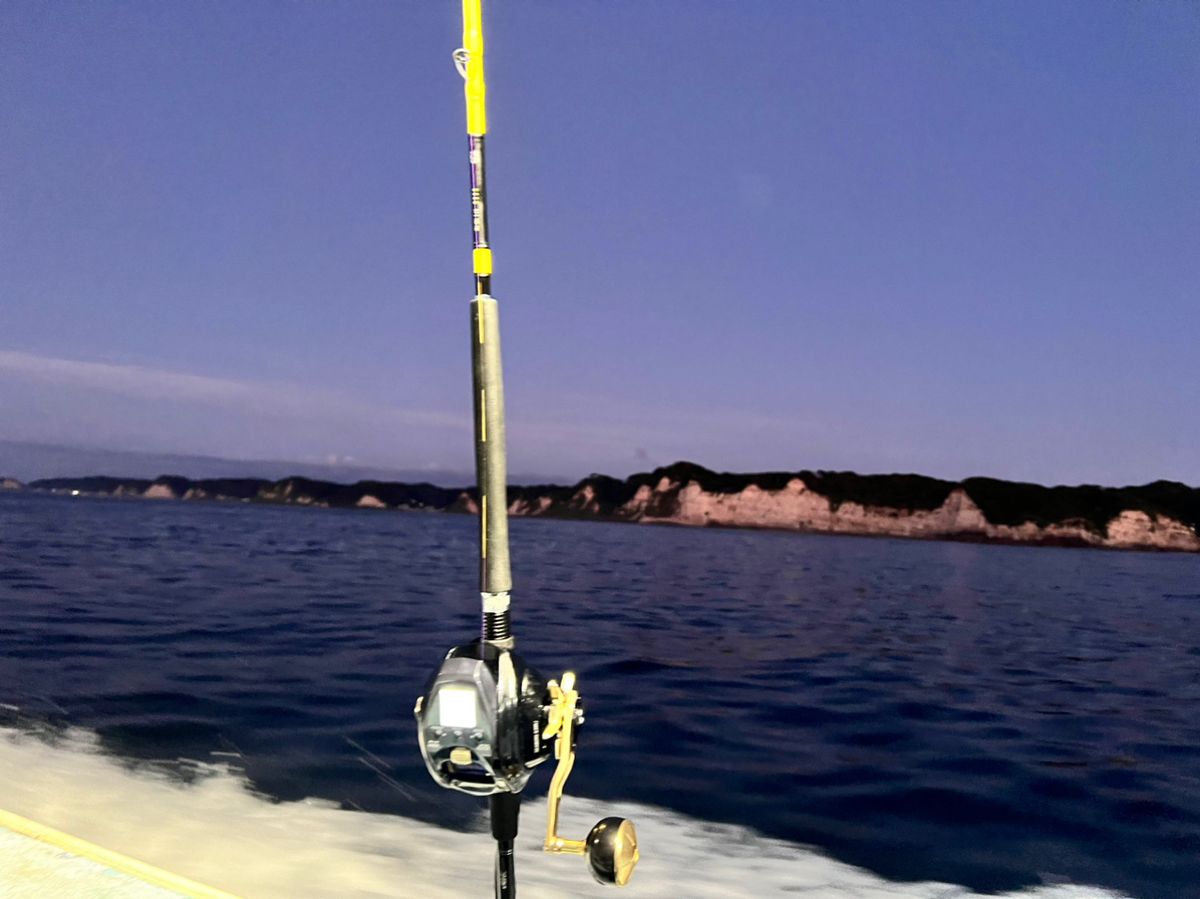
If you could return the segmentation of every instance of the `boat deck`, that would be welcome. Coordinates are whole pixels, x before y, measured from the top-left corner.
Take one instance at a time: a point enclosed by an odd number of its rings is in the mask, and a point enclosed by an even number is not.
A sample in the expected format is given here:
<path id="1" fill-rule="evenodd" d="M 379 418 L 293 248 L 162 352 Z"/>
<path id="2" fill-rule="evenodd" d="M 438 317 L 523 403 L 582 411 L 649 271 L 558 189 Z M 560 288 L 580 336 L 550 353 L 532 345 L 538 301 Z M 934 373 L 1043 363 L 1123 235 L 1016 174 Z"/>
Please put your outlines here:
<path id="1" fill-rule="evenodd" d="M 181 899 L 237 899 L 229 894 L 202 885 L 7 812 L 0 811 L 0 899 Z"/>

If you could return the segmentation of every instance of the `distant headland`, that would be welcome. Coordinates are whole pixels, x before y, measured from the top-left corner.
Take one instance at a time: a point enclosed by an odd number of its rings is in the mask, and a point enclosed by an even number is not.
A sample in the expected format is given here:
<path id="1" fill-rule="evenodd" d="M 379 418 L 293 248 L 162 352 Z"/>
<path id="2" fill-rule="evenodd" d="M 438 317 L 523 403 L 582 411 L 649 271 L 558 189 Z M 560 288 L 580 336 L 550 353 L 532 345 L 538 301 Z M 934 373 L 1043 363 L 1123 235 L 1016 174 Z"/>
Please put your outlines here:
<path id="1" fill-rule="evenodd" d="M 1200 490 L 1171 480 L 1118 488 L 1091 485 L 1051 487 L 979 477 L 956 482 L 910 474 L 862 475 L 850 472 L 809 471 L 736 474 L 715 472 L 693 463 L 681 462 L 621 479 L 594 474 L 571 486 L 535 485 L 509 487 L 510 513 L 515 516 L 581 519 L 701 526 L 780 529 L 799 532 L 1011 543 L 1200 552 Z M 272 480 L 248 478 L 191 479 L 175 476 L 141 479 L 93 476 L 36 480 L 26 486 L 13 479 L 0 479 L 0 489 L 133 498 L 265 503 L 305 506 L 477 513 L 474 488 L 446 488 L 430 484 L 364 480 L 350 485 L 301 477 Z"/>

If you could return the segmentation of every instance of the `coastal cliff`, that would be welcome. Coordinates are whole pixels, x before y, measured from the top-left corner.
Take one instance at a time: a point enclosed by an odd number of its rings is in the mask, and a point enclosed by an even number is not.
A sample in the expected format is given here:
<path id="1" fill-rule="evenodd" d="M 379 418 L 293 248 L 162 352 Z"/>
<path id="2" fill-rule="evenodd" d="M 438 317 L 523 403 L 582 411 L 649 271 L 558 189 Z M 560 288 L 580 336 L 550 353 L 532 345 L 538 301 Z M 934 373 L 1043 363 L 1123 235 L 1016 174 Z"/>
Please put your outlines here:
<path id="1" fill-rule="evenodd" d="M 800 532 L 1200 552 L 1200 489 L 1167 480 L 1121 489 L 1096 486 L 1053 487 L 983 478 L 953 482 L 912 474 L 862 475 L 850 472 L 773 472 L 750 474 L 717 473 L 691 463 L 681 462 L 622 480 L 595 474 L 572 486 L 540 485 L 509 487 L 511 515 L 703 526 L 782 529 Z M 190 479 L 165 475 L 154 480 L 99 477 L 42 479 L 28 485 L 34 491 L 159 499 L 253 502 L 323 507 L 478 512 L 474 490 L 379 481 L 362 481 L 349 485 L 298 477 L 272 481 L 256 479 Z"/>
<path id="2" fill-rule="evenodd" d="M 861 475 L 850 472 L 774 472 L 754 474 L 721 474 L 683 462 L 621 481 L 596 475 L 571 488 L 527 487 L 510 490 L 510 511 L 516 515 L 551 515 L 699 526 L 752 527 L 826 533 L 1016 543 L 1200 551 L 1200 490 L 1162 480 L 1139 487 L 1109 488 L 1096 486 L 1050 487 L 980 477 L 954 482 L 915 475 Z"/>

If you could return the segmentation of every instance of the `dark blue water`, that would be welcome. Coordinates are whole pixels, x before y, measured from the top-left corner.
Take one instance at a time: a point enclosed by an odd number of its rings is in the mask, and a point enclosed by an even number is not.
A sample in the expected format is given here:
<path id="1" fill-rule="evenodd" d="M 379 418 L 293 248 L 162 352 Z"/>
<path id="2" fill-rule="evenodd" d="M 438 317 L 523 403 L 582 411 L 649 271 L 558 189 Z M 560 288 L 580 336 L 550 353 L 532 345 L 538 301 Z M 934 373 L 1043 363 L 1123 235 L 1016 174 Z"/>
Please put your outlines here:
<path id="1" fill-rule="evenodd" d="M 517 629 L 523 653 L 548 676 L 574 667 L 589 711 L 571 791 L 582 796 L 639 800 L 699 818 L 745 824 L 769 835 L 808 844 L 891 880 L 948 880 L 985 892 L 1060 881 L 1103 885 L 1144 897 L 1193 896 L 1200 881 L 1200 557 L 519 520 L 512 523 Z M 237 758 L 257 790 L 278 798 L 324 797 L 358 808 L 451 823 L 467 821 L 479 804 L 430 785 L 415 746 L 412 703 L 443 650 L 476 634 L 474 520 L 456 516 L 42 497 L 0 494 L 0 701 L 20 708 L 12 723 L 68 724 L 96 731 L 107 751 L 125 759 Z"/>

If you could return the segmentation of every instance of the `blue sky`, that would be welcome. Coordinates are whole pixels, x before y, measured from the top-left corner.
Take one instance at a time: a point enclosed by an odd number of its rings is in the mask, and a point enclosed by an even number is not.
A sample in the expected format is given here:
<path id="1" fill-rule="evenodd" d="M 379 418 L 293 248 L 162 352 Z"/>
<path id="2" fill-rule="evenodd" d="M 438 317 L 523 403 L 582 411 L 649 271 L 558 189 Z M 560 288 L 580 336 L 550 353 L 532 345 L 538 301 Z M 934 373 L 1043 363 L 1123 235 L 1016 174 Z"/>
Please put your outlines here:
<path id="1" fill-rule="evenodd" d="M 497 294 L 503 304 L 512 468 L 551 475 L 622 474 L 683 458 L 731 470 L 824 468 L 998 476 L 1059 483 L 1200 479 L 1200 6 L 1172 2 L 834 3 L 709 0 L 485 0 L 490 111 L 489 176 Z M 456 0 L 340 3 L 9 3 L 0 12 L 0 438 L 247 458 L 350 459 L 365 465 L 461 470 L 471 466 L 467 303 L 471 290 L 461 83 L 449 59 L 461 36 Z"/>

